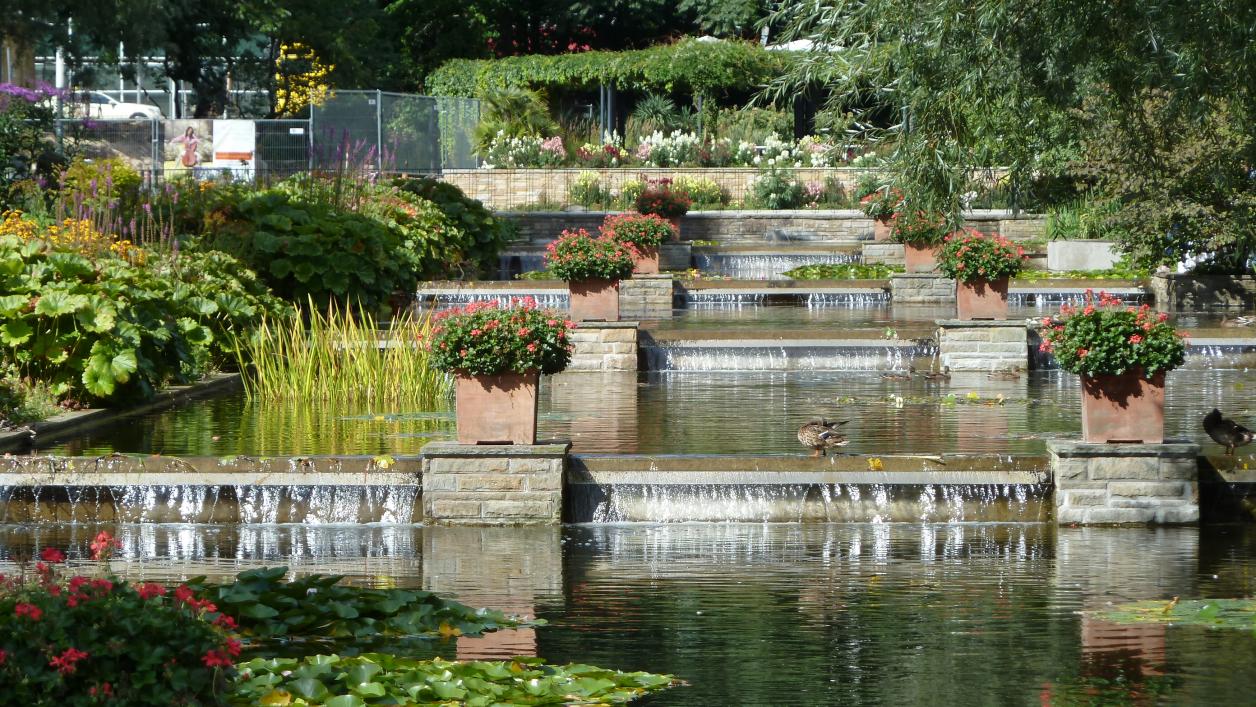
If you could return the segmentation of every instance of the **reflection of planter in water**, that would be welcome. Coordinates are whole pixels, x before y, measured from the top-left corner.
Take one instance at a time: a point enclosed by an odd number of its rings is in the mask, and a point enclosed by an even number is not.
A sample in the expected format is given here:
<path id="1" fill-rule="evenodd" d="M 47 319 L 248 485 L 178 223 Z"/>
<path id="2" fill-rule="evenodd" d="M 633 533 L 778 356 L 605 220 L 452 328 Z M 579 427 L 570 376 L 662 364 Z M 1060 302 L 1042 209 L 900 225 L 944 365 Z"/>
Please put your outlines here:
<path id="1" fill-rule="evenodd" d="M 633 274 L 657 274 L 659 271 L 659 249 L 657 246 L 653 247 L 643 247 L 639 246 L 634 249 L 638 252 L 634 259 L 634 265 Z"/>
<path id="2" fill-rule="evenodd" d="M 1004 277 L 994 281 L 980 280 L 969 282 L 957 280 L 956 300 L 957 306 L 957 318 L 961 320 L 1007 320 L 1009 278 Z"/>
<path id="3" fill-rule="evenodd" d="M 537 388 L 539 374 L 535 371 L 523 374 L 511 373 L 475 376 L 456 375 L 457 437 L 459 443 L 468 444 L 494 443 L 535 444 L 537 417 Z"/>
<path id="4" fill-rule="evenodd" d="M 941 249 L 941 245 L 933 245 L 913 243 L 905 243 L 905 268 L 908 273 L 932 272 L 936 270 L 937 264 L 937 256 Z"/>
<path id="5" fill-rule="evenodd" d="M 1094 443 L 1119 442 L 1163 443 L 1164 435 L 1164 372 L 1157 373 L 1149 380 L 1142 377 L 1142 369 L 1137 367 L 1119 375 L 1082 376 L 1082 407 L 1083 441 Z"/>
<path id="6" fill-rule="evenodd" d="M 576 321 L 619 321 L 619 289 L 617 280 L 585 280 L 569 282 L 571 318 Z"/>

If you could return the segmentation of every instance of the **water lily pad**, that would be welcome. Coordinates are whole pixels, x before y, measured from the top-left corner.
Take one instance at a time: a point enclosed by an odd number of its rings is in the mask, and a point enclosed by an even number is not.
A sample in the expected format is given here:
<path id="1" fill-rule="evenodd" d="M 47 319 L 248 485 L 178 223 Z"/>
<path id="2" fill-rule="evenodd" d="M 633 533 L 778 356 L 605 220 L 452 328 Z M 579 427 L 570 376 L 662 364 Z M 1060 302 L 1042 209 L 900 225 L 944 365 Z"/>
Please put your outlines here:
<path id="1" fill-rule="evenodd" d="M 1117 623 L 1161 623 L 1179 625 L 1198 625 L 1220 628 L 1256 630 L 1256 599 L 1211 599 L 1179 600 L 1175 598 L 1171 600 L 1149 600 L 1123 604 L 1099 613 L 1100 618 Z"/>

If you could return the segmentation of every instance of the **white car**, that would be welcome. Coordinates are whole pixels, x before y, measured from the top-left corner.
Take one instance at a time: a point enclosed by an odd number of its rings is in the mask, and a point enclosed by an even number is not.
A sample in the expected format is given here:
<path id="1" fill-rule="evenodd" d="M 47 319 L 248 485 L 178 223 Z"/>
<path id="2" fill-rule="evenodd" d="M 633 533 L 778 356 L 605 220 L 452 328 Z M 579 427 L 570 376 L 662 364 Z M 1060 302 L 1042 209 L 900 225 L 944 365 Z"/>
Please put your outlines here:
<path id="1" fill-rule="evenodd" d="M 65 111 L 69 116 L 102 119 L 126 119 L 159 120 L 164 117 L 159 108 L 150 104 L 120 102 L 103 93 L 95 91 L 72 93 L 63 103 Z"/>

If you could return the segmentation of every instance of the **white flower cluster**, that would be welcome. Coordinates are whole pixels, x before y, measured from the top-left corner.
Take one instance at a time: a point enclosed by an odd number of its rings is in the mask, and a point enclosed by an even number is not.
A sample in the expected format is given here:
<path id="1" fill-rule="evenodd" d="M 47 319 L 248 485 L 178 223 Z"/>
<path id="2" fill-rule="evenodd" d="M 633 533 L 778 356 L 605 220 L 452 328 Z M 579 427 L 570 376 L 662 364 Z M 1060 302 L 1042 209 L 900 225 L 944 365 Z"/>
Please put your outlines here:
<path id="1" fill-rule="evenodd" d="M 754 148 L 743 141 L 736 152 L 739 157 L 749 147 L 756 152 L 750 163 L 762 167 L 792 167 L 796 168 L 811 167 L 831 167 L 834 147 L 813 136 L 807 136 L 796 142 L 784 140 L 773 134 L 768 136 L 761 147 Z"/>
<path id="2" fill-rule="evenodd" d="M 672 167 L 698 163 L 703 143 L 697 134 L 680 131 L 675 131 L 669 135 L 665 135 L 660 131 L 655 132 L 641 140 L 635 153 L 645 166 L 654 167 Z"/>
<path id="3" fill-rule="evenodd" d="M 507 137 L 504 131 L 498 131 L 491 142 L 484 156 L 483 169 L 511 169 L 560 166 L 567 155 L 559 137 L 545 138 L 527 136 L 521 137 Z"/>

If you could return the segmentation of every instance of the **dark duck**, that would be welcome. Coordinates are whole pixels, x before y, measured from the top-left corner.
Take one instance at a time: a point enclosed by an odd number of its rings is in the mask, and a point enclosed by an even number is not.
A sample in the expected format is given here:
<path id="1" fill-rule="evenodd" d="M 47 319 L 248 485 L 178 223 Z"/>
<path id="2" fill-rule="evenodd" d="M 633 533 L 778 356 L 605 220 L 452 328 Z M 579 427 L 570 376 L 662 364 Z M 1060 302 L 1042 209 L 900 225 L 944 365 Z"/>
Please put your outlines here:
<path id="1" fill-rule="evenodd" d="M 827 449 L 847 445 L 849 441 L 837 428 L 849 421 L 829 422 L 823 419 L 819 421 L 812 421 L 804 424 L 798 429 L 797 437 L 804 446 L 813 450 L 812 457 L 827 456 Z"/>
<path id="2" fill-rule="evenodd" d="M 1216 407 L 1203 418 L 1203 427 L 1211 439 L 1226 447 L 1227 456 L 1233 456 L 1236 448 L 1252 443 L 1256 435 L 1253 431 L 1224 416 Z"/>

